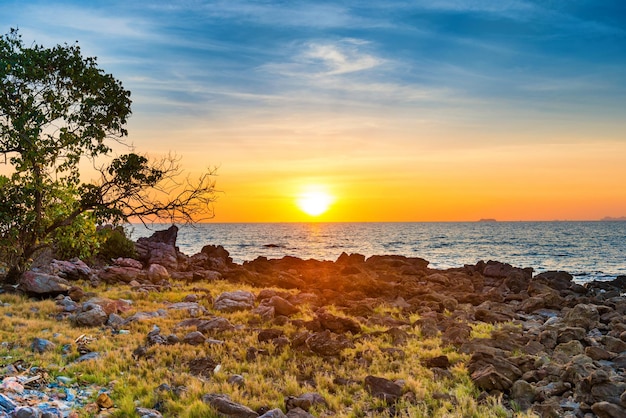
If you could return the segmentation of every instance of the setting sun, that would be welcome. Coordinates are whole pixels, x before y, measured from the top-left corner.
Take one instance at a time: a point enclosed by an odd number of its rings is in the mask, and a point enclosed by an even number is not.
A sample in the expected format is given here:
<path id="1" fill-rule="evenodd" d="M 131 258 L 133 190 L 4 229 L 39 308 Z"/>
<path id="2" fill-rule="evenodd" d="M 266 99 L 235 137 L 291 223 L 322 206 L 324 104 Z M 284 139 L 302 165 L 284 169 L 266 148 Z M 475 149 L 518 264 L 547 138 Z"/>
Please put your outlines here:
<path id="1" fill-rule="evenodd" d="M 311 188 L 299 195 L 296 202 L 298 206 L 302 211 L 311 216 L 318 216 L 326 212 L 333 201 L 333 197 L 326 192 L 318 188 Z"/>

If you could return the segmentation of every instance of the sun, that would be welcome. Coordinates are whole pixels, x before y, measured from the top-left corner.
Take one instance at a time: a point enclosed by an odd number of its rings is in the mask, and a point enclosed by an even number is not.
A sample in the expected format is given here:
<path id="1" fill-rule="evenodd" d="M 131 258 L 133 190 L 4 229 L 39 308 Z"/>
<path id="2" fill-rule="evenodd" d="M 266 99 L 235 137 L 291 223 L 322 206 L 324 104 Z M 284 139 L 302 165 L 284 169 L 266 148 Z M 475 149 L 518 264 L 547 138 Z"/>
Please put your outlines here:
<path id="1" fill-rule="evenodd" d="M 300 194 L 297 198 L 296 202 L 298 206 L 302 211 L 311 216 L 318 216 L 326 212 L 329 208 L 333 201 L 333 197 L 323 190 L 316 188 L 310 188 L 310 189 Z"/>

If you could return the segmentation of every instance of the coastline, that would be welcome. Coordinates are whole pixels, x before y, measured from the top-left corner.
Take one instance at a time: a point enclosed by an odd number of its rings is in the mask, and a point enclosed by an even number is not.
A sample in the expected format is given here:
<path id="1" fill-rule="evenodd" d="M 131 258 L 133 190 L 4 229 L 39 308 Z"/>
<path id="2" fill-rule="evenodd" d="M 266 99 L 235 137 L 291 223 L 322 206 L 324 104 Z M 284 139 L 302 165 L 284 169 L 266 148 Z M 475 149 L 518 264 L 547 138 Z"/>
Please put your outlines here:
<path id="1" fill-rule="evenodd" d="M 27 274 L 16 290 L 34 297 L 22 310 L 16 298 L 5 322 L 13 327 L 35 314 L 53 341 L 39 341 L 31 354 L 20 350 L 19 334 L 2 334 L 13 347 L 12 356 L 28 357 L 72 382 L 73 373 L 98 381 L 102 388 L 84 387 L 84 378 L 70 385 L 71 391 L 99 392 L 97 403 L 80 396 L 63 401 L 64 408 L 85 408 L 100 413 L 117 409 L 123 416 L 177 416 L 192 403 L 206 414 L 238 409 L 246 416 L 349 417 L 356 407 L 365 417 L 403 413 L 418 417 L 472 415 L 494 417 L 521 411 L 542 416 L 626 414 L 626 382 L 621 371 L 626 367 L 626 275 L 609 282 L 575 283 L 570 273 L 556 271 L 534 274 L 531 268 L 521 268 L 493 260 L 451 269 L 433 269 L 425 259 L 395 255 L 342 254 L 336 261 L 303 260 L 295 257 L 263 258 L 237 264 L 221 245 L 208 245 L 191 257 L 177 251 L 177 227 L 137 240 L 135 258 L 119 258 L 108 265 L 89 267 L 78 261 L 57 261 Z M 21 397 L 6 391 L 5 405 L 20 407 Z M 57 346 L 74 352 L 55 366 Z M 142 393 L 159 393 L 159 403 L 151 397 L 136 405 L 135 400 Z M 25 381 L 32 382 L 39 368 L 22 371 Z M 44 382 L 37 389 L 45 395 L 57 387 Z M 101 342 L 90 348 L 88 334 L 100 335 Z M 182 397 L 164 386 L 185 388 L 187 395 Z M 138 384 L 135 374 L 152 376 Z M 122 376 L 114 370 L 129 370 Z M 58 294 L 54 302 L 44 300 Z"/>

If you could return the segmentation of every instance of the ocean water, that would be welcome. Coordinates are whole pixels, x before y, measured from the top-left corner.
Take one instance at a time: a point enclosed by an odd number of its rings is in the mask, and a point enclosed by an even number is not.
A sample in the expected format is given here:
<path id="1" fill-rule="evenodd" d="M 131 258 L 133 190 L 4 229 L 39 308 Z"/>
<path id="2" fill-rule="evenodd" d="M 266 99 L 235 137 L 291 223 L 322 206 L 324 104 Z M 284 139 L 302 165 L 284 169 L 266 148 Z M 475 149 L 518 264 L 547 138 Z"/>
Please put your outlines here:
<path id="1" fill-rule="evenodd" d="M 480 260 L 496 260 L 506 262 L 518 267 L 533 267 L 536 272 L 551 270 L 563 270 L 573 274 L 578 282 L 593 280 L 610 280 L 620 275 L 626 275 L 626 222 L 468 222 L 464 223 L 225 223 L 209 223 L 192 226 L 180 226 L 177 243 L 183 253 L 191 255 L 199 252 L 205 244 L 222 245 L 237 264 L 263 256 L 270 258 L 279 258 L 288 255 L 305 259 L 336 260 L 342 252 L 362 254 L 366 256 L 393 254 L 423 258 L 429 261 L 431 268 L 444 269 L 474 264 Z M 155 230 L 164 229 L 169 225 L 153 225 L 148 230 L 142 225 L 130 225 L 132 239 L 151 235 Z"/>

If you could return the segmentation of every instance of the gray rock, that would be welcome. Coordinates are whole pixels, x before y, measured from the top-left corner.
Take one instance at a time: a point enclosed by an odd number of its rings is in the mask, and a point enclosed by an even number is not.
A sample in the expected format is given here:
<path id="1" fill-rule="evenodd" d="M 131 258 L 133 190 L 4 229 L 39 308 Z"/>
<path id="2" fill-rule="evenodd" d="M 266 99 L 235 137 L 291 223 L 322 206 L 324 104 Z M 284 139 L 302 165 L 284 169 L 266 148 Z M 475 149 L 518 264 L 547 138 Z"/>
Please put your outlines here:
<path id="1" fill-rule="evenodd" d="M 94 327 L 104 325 L 108 319 L 108 315 L 103 308 L 99 305 L 91 303 L 84 303 L 81 309 L 81 312 L 77 313 L 74 319 L 75 325 L 81 326 Z"/>
<path id="2" fill-rule="evenodd" d="M 203 332 L 203 333 L 220 332 L 232 330 L 235 328 L 228 319 L 221 317 L 216 317 L 203 321 L 197 325 L 197 330 Z"/>
<path id="3" fill-rule="evenodd" d="M 236 374 L 231 376 L 227 379 L 227 383 L 232 384 L 230 385 L 242 387 L 245 385 L 245 381 L 243 377 L 243 376 Z"/>
<path id="4" fill-rule="evenodd" d="M 28 407 L 19 407 L 12 412 L 11 415 L 12 418 L 40 418 L 42 417 L 42 413 L 38 408 Z"/>
<path id="5" fill-rule="evenodd" d="M 231 401 L 227 395 L 223 394 L 206 394 L 202 397 L 202 401 L 212 406 L 218 412 L 229 417 L 240 418 L 254 418 L 259 416 L 256 412 L 245 406 Z"/>
<path id="6" fill-rule="evenodd" d="M 100 358 L 100 354 L 97 352 L 91 352 L 81 356 L 75 360 L 76 363 L 85 361 L 94 360 Z"/>
<path id="7" fill-rule="evenodd" d="M 157 410 L 139 407 L 135 407 L 135 411 L 140 417 L 141 418 L 161 418 L 162 414 L 158 411 Z"/>
<path id="8" fill-rule="evenodd" d="M 248 291 L 238 290 L 240 291 L 226 292 L 219 295 L 213 302 L 213 308 L 220 311 L 227 312 L 232 312 L 251 309 L 254 308 L 255 298 L 254 294 Z"/>
<path id="9" fill-rule="evenodd" d="M 33 352 L 42 353 L 53 350 L 56 346 L 54 343 L 48 340 L 40 338 L 34 338 L 31 345 L 31 349 Z"/>
<path id="10" fill-rule="evenodd" d="M 276 408 L 269 411 L 268 411 L 259 417 L 261 418 L 286 418 L 287 416 L 280 409 Z"/>
<path id="11" fill-rule="evenodd" d="M 197 317 L 201 315 L 207 314 L 208 312 L 205 307 L 195 302 L 177 302 L 179 303 L 174 303 L 168 306 L 169 311 L 170 310 L 187 311 L 191 317 Z"/>

